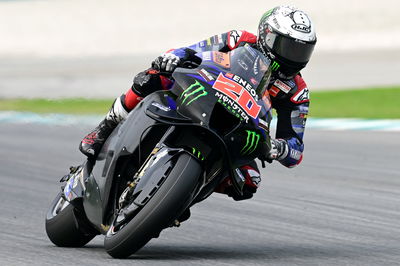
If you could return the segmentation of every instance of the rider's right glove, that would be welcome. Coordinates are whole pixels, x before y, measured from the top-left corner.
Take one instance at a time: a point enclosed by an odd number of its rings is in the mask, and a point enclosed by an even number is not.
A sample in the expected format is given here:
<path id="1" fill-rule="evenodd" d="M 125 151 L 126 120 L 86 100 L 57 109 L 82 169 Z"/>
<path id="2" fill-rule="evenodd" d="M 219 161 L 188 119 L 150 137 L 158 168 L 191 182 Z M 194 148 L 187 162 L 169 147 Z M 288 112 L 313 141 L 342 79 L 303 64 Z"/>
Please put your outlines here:
<path id="1" fill-rule="evenodd" d="M 169 52 L 163 54 L 155 59 L 152 63 L 152 68 L 157 70 L 161 72 L 165 72 L 172 73 L 175 69 L 175 68 L 179 66 L 181 60 L 182 59 L 173 53 L 169 53 Z"/>
<path id="2" fill-rule="evenodd" d="M 171 74 L 176 68 L 176 67 L 180 67 L 184 66 L 185 62 L 188 61 L 195 62 L 193 63 L 199 64 L 201 63 L 201 59 L 199 57 L 195 56 L 196 52 L 196 51 L 189 48 L 179 48 L 163 54 L 155 59 L 152 63 L 152 68 L 161 72 L 166 72 Z"/>

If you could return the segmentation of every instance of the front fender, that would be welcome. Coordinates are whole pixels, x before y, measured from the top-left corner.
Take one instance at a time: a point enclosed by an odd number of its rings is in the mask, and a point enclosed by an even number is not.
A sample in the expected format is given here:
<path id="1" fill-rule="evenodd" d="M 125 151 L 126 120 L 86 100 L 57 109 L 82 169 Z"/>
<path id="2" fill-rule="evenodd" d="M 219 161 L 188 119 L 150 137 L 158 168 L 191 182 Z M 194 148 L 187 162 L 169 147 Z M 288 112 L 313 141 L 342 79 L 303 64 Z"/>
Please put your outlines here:
<path id="1" fill-rule="evenodd" d="M 138 206 L 142 206 L 146 204 L 155 193 L 158 189 L 163 183 L 168 176 L 169 173 L 175 165 L 177 160 L 183 152 L 195 158 L 198 163 L 201 164 L 198 158 L 194 156 L 189 152 L 183 149 L 179 148 L 171 148 L 166 146 L 162 146 L 156 153 L 149 157 L 147 161 L 140 170 L 137 176 L 140 180 L 134 190 L 133 195 L 138 194 L 134 202 Z M 204 180 L 202 182 L 204 185 Z"/>

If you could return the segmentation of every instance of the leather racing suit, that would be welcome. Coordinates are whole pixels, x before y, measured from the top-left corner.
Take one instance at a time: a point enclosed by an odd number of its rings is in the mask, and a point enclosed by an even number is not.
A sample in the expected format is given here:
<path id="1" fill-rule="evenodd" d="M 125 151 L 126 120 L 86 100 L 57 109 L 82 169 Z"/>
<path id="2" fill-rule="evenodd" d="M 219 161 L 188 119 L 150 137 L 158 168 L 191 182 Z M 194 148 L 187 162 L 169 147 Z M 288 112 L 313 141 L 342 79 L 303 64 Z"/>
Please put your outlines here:
<path id="1" fill-rule="evenodd" d="M 303 138 L 309 103 L 309 91 L 305 82 L 299 73 L 294 78 L 287 80 L 283 80 L 276 77 L 272 76 L 268 89 L 271 97 L 272 107 L 277 113 L 277 121 L 276 138 L 281 139 L 286 141 L 288 149 L 279 157 L 278 161 L 286 167 L 293 167 L 299 164 L 302 160 L 304 147 Z M 246 31 L 233 30 L 222 34 L 214 36 L 190 46 L 168 51 L 182 58 L 187 57 L 190 53 L 210 51 L 214 51 L 227 52 L 249 43 L 253 48 L 257 49 L 256 42 L 257 37 Z M 151 69 L 140 73 L 135 77 L 133 85 L 131 89 L 137 96 L 144 97 L 160 88 L 168 89 L 173 85 L 171 81 L 163 76 L 157 75 L 157 71 Z"/>
<path id="2" fill-rule="evenodd" d="M 309 104 L 309 92 L 305 83 L 300 74 L 291 79 L 285 80 L 272 76 L 268 89 L 271 97 L 272 107 L 276 110 L 277 116 L 277 121 L 276 138 L 285 142 L 286 147 L 283 153 L 276 159 L 282 164 L 287 167 L 293 167 L 299 164 L 302 160 L 304 147 L 303 141 L 303 137 Z M 216 35 L 192 45 L 168 51 L 168 53 L 172 53 L 181 59 L 186 59 L 198 52 L 213 51 L 227 52 L 242 46 L 248 44 L 257 49 L 256 41 L 258 37 L 246 31 L 233 30 L 228 32 Z M 173 86 L 173 81 L 165 76 L 160 74 L 156 69 L 150 68 L 136 75 L 132 86 L 125 94 L 120 97 L 120 102 L 122 106 L 112 106 L 115 108 L 120 108 L 122 112 L 128 112 L 134 108 L 143 98 L 155 91 L 162 89 L 169 89 Z M 226 178 L 215 191 L 227 194 L 237 200 L 241 200 L 251 198 L 256 191 L 261 181 L 259 171 L 255 162 L 254 162 L 239 168 L 245 179 L 245 184 L 243 195 L 236 195 L 230 184 Z M 83 141 L 92 141 L 87 138 Z M 263 128 L 261 122 L 259 127 Z"/>

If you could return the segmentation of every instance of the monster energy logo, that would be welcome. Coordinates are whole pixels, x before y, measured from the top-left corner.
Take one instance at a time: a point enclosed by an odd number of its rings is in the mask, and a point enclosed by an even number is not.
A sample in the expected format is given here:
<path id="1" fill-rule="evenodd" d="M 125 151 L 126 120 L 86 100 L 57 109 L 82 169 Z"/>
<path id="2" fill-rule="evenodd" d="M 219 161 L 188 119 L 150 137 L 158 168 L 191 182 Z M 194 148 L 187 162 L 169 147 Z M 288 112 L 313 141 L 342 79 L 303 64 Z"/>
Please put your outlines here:
<path id="1" fill-rule="evenodd" d="M 183 91 L 180 97 L 180 99 L 183 99 L 182 103 L 184 104 L 188 99 L 190 96 L 194 96 L 195 97 L 185 104 L 187 105 L 191 105 L 190 104 L 195 101 L 199 98 L 208 94 L 208 92 L 206 92 L 204 87 L 196 80 L 196 82 L 188 87 L 187 89 Z"/>
<path id="2" fill-rule="evenodd" d="M 198 156 L 196 157 L 203 161 L 205 159 L 203 155 L 202 155 L 200 151 L 193 147 L 192 146 L 192 151 L 193 155 Z"/>
<path id="3" fill-rule="evenodd" d="M 263 22 L 263 20 L 272 14 L 274 10 L 274 9 L 275 8 L 271 9 L 264 13 L 264 14 L 261 19 L 261 22 Z"/>
<path id="4" fill-rule="evenodd" d="M 271 69 L 274 71 L 278 70 L 280 66 L 280 64 L 275 61 L 272 63 Z"/>
<path id="5" fill-rule="evenodd" d="M 250 154 L 253 152 L 254 152 L 258 145 L 260 139 L 260 135 L 253 131 L 247 130 L 246 129 L 247 134 L 246 145 L 242 148 L 241 153 L 242 155 Z"/>

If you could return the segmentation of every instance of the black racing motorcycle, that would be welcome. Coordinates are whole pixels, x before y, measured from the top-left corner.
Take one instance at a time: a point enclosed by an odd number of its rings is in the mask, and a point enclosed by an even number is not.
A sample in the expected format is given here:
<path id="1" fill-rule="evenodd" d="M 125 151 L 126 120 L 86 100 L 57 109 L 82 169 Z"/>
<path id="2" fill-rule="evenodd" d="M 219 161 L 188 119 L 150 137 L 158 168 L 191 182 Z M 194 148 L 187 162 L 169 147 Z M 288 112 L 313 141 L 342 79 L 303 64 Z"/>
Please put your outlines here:
<path id="1" fill-rule="evenodd" d="M 167 91 L 158 91 L 147 96 L 112 133 L 96 159 L 89 159 L 79 166 L 70 168 L 70 173 L 62 178 L 61 190 L 51 205 L 46 218 L 46 231 L 49 238 L 55 245 L 66 247 L 82 247 L 97 235 L 101 234 L 105 235 L 104 245 L 106 250 L 112 257 L 123 258 L 135 253 L 153 238 L 157 238 L 162 230 L 171 226 L 177 226 L 182 221 L 188 218 L 188 209 L 194 204 L 206 199 L 223 180 L 229 175 L 236 193 L 241 194 L 245 179 L 238 168 L 250 162 L 259 156 L 261 149 L 269 148 L 269 126 L 271 118 L 271 106 L 267 87 L 270 77 L 270 60 L 258 51 L 247 45 L 226 53 L 213 51 L 196 54 L 201 60 L 201 64 L 188 63 L 185 68 L 177 68 L 171 77 L 175 80 L 173 87 Z"/>

